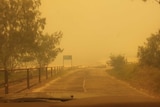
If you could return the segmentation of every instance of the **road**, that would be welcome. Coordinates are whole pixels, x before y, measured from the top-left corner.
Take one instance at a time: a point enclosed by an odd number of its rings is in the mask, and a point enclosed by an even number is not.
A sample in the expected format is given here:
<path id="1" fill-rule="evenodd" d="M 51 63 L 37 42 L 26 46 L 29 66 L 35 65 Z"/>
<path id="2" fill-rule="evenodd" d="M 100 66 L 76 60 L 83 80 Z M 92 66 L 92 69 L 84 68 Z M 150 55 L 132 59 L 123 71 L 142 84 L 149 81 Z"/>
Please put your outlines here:
<path id="1" fill-rule="evenodd" d="M 73 95 L 76 100 L 73 100 L 65 102 L 58 102 L 56 100 L 54 104 L 51 100 L 52 103 L 44 103 L 40 102 L 30 103 L 13 103 L 1 104 L 0 102 L 0 106 L 7 107 L 12 107 L 14 106 L 19 107 L 23 106 L 24 107 L 36 107 L 34 106 L 43 107 L 84 107 L 82 106 L 89 107 L 140 107 L 160 107 L 160 101 L 158 98 L 157 100 L 154 98 L 146 94 L 135 89 L 129 85 L 110 76 L 107 72 L 105 68 L 84 68 L 82 69 L 77 69 L 66 71 L 66 73 L 62 76 L 58 78 L 52 80 L 48 83 L 36 88 L 36 89 L 31 90 L 31 97 L 35 95 L 38 97 L 43 98 L 45 94 L 46 95 L 50 97 L 50 95 L 54 98 L 67 98 Z M 26 96 L 30 94 L 26 93 L 25 94 Z M 37 92 L 39 93 L 32 93 L 33 92 Z"/>
<path id="2" fill-rule="evenodd" d="M 112 77 L 108 74 L 104 68 L 83 68 L 85 69 L 80 69 L 69 71 L 69 73 L 68 73 L 62 77 L 52 81 L 47 84 L 44 85 L 44 86 L 33 90 L 33 92 L 51 92 L 55 94 L 55 96 L 58 95 L 62 97 L 69 95 L 74 95 L 74 98 L 96 97 L 99 96 L 107 96 L 111 97 L 116 96 L 130 98 L 128 97 L 139 98 L 144 98 L 151 97 L 146 94 L 139 91 L 133 88 L 129 85 Z"/>

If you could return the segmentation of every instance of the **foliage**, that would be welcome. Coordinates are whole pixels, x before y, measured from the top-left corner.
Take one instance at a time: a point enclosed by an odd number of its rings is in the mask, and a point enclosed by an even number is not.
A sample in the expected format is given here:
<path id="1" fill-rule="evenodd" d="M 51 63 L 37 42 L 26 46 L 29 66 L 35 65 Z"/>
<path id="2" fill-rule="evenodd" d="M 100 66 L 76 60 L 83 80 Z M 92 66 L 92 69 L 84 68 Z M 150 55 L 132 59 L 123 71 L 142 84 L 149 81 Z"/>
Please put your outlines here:
<path id="1" fill-rule="evenodd" d="M 116 69 L 121 69 L 126 63 L 127 62 L 124 56 L 120 55 L 115 56 L 113 55 L 110 56 L 110 62 L 109 60 L 108 64 Z"/>
<path id="2" fill-rule="evenodd" d="M 160 62 L 160 30 L 158 33 L 150 35 L 152 36 L 148 38 L 147 39 L 147 43 L 144 44 L 144 46 L 139 46 L 137 55 L 139 59 L 140 64 L 149 66 L 158 67 L 159 69 L 160 65 L 159 66 Z"/>
<path id="3" fill-rule="evenodd" d="M 60 51 L 61 53 L 62 51 L 63 50 L 56 46 L 59 45 L 60 41 L 60 40 L 62 37 L 62 32 L 57 32 L 51 35 L 48 34 L 39 36 L 37 39 L 37 45 L 35 51 L 35 57 L 37 62 L 40 68 L 41 67 L 46 66 L 52 61 L 53 61 Z"/>
<path id="4" fill-rule="evenodd" d="M 42 53 L 42 51 L 49 52 L 47 53 L 51 52 L 49 48 L 52 50 L 56 50 L 49 54 L 55 54 L 53 55 L 49 55 L 52 60 L 51 56 L 55 58 L 55 57 L 60 50 L 60 48 L 58 52 L 56 51 L 59 49 L 54 47 L 59 41 L 56 36 L 53 36 L 49 37 L 49 34 L 46 38 L 50 39 L 49 40 L 43 39 L 45 37 L 42 37 L 45 26 L 45 18 L 42 18 L 39 9 L 39 7 L 41 4 L 40 0 L 0 0 L 0 51 L 0 64 L 5 70 L 9 69 L 13 69 L 21 63 L 26 63 L 26 65 L 31 62 L 33 62 L 37 59 L 33 56 L 39 52 Z M 41 45 L 37 45 L 40 40 L 41 38 L 43 42 Z M 47 49 L 43 49 L 40 47 L 45 47 L 49 49 Z M 48 42 L 51 42 L 47 44 L 44 44 Z M 52 44 L 52 45 L 49 44 L 53 43 Z M 58 42 L 55 41 L 57 40 Z M 46 46 L 41 46 L 44 45 Z M 50 62 L 49 60 L 48 63 Z"/>
<path id="5" fill-rule="evenodd" d="M 108 73 L 113 76 L 114 76 L 119 79 L 127 81 L 130 81 L 134 76 L 136 72 L 138 67 L 136 63 L 128 63 L 124 65 L 123 66 L 120 70 L 121 71 L 122 72 L 116 72 L 119 71 L 119 68 L 117 71 L 117 69 L 113 69 L 109 70 L 109 72 Z"/>
<path id="6" fill-rule="evenodd" d="M 0 3 L 0 16 L 1 14 L 0 21 L 0 61 L 5 69 L 14 67 L 14 64 L 17 64 L 17 59 L 20 58 L 22 54 L 30 53 L 31 52 L 31 48 L 34 44 L 36 36 L 44 29 L 45 21 L 45 19 L 44 18 L 40 18 L 40 11 L 39 13 L 38 8 L 40 5 L 40 1 L 38 0 L 1 0 Z"/>
<path id="7" fill-rule="evenodd" d="M 160 96 L 160 83 L 159 85 L 160 77 L 159 79 L 160 75 L 159 69 L 155 68 L 156 67 L 146 66 L 140 66 L 135 63 L 129 63 L 122 67 L 121 72 L 117 72 L 117 70 L 113 69 L 107 71 L 109 74 L 117 78 L 118 79 L 122 80 L 128 83 L 134 87 L 138 89 L 140 89 L 148 93 L 148 94 L 152 94 L 158 96 Z"/>
<path id="8" fill-rule="evenodd" d="M 133 78 L 135 82 L 134 83 L 136 86 L 142 88 L 151 92 L 152 93 L 159 94 L 160 96 L 160 86 L 159 82 L 160 80 L 159 76 L 160 78 L 160 73 L 158 68 L 153 67 L 149 66 L 140 66 L 135 73 L 135 74 L 134 78 Z"/>

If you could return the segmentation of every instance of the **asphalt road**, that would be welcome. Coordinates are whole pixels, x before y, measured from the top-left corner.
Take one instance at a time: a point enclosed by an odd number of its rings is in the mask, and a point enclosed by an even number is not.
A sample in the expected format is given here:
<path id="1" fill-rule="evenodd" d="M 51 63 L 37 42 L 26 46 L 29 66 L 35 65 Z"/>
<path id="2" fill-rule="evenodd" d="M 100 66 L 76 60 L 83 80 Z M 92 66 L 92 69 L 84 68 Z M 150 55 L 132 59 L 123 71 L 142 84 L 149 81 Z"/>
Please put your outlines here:
<path id="1" fill-rule="evenodd" d="M 152 97 L 144 93 L 139 91 L 127 84 L 112 77 L 106 72 L 105 68 L 85 68 L 81 69 L 78 69 L 70 71 L 60 78 L 58 78 L 39 88 L 33 90 L 33 92 L 49 92 L 54 93 L 55 96 L 63 97 L 67 97 L 69 95 L 74 95 L 74 98 L 80 98 L 93 97 L 102 96 L 115 97 L 125 97 L 126 99 L 128 98 L 139 99 L 152 98 Z"/>

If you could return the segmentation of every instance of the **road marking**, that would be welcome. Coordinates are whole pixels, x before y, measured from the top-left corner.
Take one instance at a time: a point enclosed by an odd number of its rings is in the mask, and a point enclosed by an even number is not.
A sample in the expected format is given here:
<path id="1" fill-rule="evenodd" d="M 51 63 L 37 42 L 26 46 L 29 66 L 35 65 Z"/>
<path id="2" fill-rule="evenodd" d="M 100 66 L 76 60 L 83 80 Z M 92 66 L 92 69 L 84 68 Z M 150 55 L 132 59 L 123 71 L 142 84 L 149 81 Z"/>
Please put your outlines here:
<path id="1" fill-rule="evenodd" d="M 84 78 L 83 83 L 83 88 L 84 92 L 87 92 L 86 87 L 85 89 L 85 84 L 86 82 Z"/>

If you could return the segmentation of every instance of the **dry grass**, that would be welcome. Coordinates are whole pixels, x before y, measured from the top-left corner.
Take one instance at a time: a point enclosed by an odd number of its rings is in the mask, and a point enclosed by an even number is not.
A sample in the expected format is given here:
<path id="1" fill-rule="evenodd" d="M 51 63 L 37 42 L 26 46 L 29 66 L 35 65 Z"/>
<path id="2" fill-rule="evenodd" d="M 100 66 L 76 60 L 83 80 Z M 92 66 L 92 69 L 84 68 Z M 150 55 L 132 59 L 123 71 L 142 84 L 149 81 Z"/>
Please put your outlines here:
<path id="1" fill-rule="evenodd" d="M 113 69 L 108 71 L 109 74 L 116 77 L 117 78 L 121 80 L 123 80 L 129 83 L 133 86 L 137 88 L 138 89 L 142 89 L 149 93 L 153 95 L 160 96 L 160 69 L 152 67 L 146 66 L 139 66 L 136 64 L 128 64 L 124 66 L 121 69 L 117 70 Z"/>
<path id="2" fill-rule="evenodd" d="M 135 72 L 134 76 L 133 80 L 134 79 L 136 83 L 133 83 L 138 87 L 144 89 L 151 93 L 155 94 L 159 94 L 160 96 L 160 70 L 156 68 L 152 67 L 144 66 L 146 67 L 139 67 L 139 69 Z"/>

